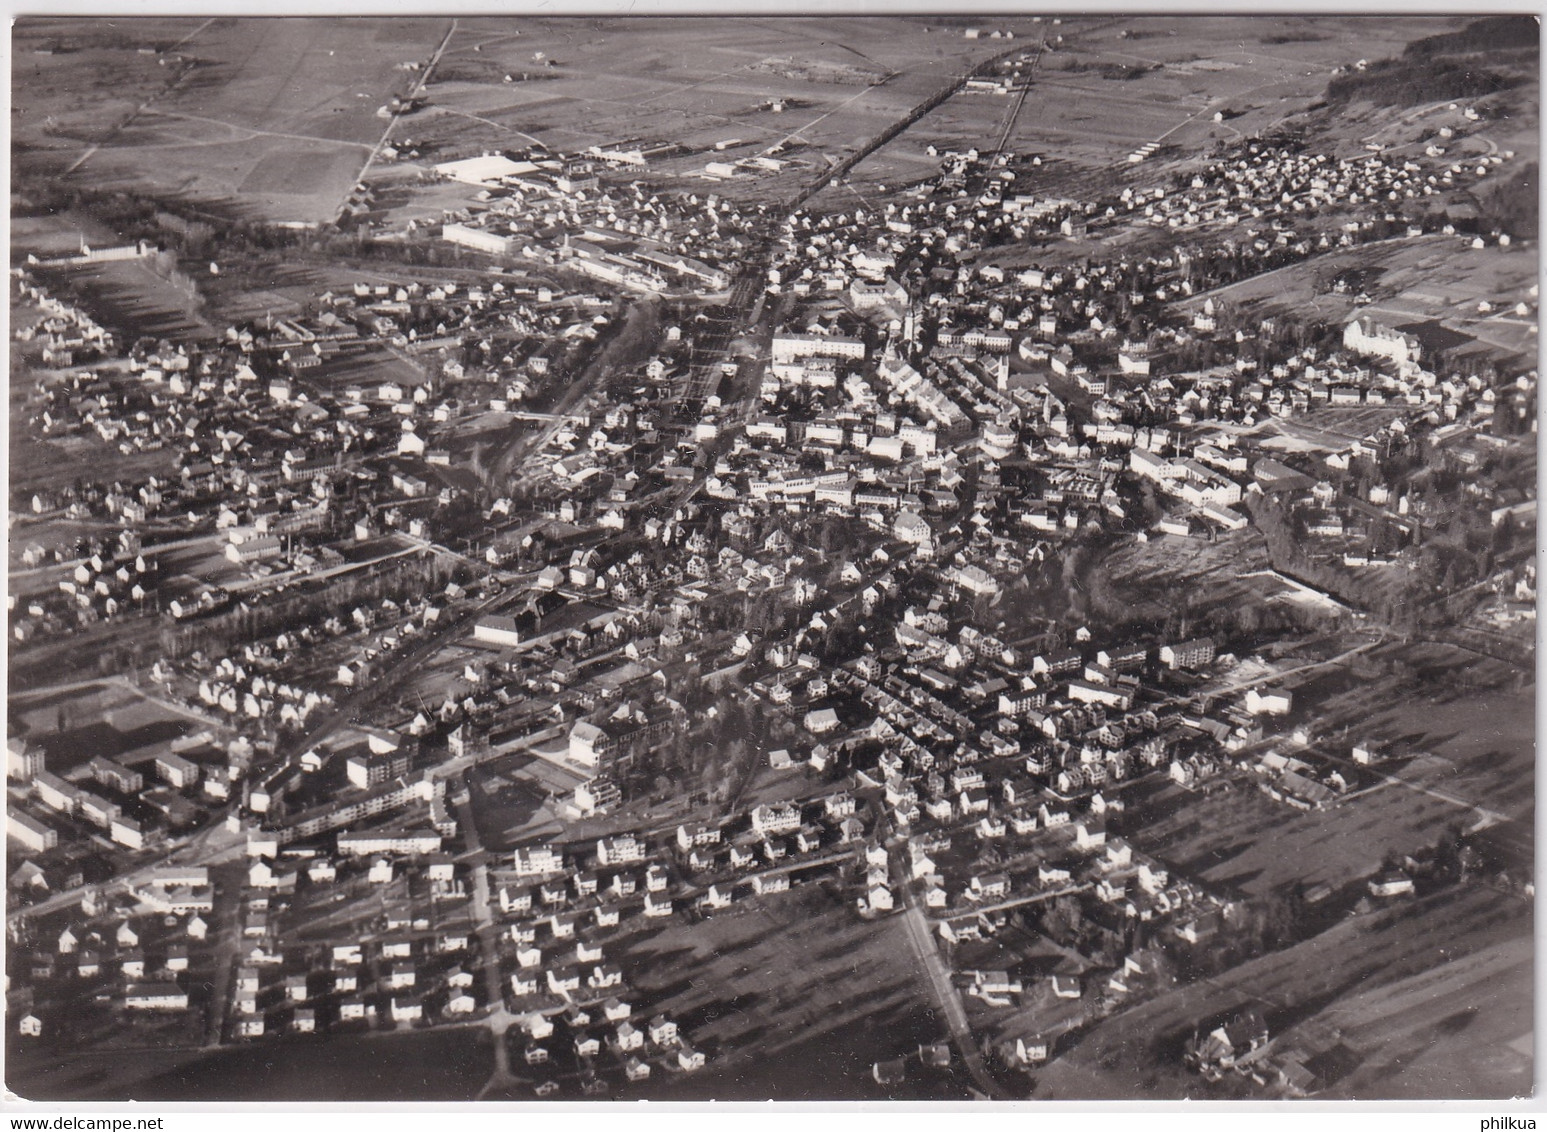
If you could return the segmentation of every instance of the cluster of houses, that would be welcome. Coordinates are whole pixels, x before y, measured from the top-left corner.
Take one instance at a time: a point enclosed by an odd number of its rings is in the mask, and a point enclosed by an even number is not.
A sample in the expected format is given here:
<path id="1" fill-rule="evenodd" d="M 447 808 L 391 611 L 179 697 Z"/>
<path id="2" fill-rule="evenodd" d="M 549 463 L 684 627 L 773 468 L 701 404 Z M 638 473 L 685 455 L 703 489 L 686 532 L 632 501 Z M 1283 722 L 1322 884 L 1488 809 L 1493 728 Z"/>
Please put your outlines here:
<path id="1" fill-rule="evenodd" d="M 596 1080 L 595 1065 L 604 1048 L 622 1065 L 624 1078 L 630 1082 L 648 1081 L 656 1064 L 678 1072 L 693 1072 L 706 1066 L 706 1055 L 685 1042 L 676 1021 L 664 1014 L 657 1014 L 647 1022 L 635 1020 L 631 1004 L 614 995 L 600 1002 L 583 1005 L 574 1001 L 558 1012 L 534 1011 L 522 1017 L 521 1030 L 525 1037 L 524 1062 L 531 1067 L 549 1065 L 559 1042 L 569 1042 L 583 1078 L 589 1083 Z M 548 1096 L 559 1088 L 550 1078 L 536 1086 L 538 1096 Z"/>
<path id="2" fill-rule="evenodd" d="M 13 309 L 19 312 L 12 333 L 17 342 L 41 345 L 43 363 L 47 366 L 64 368 L 114 353 L 117 344 L 114 333 L 99 324 L 84 310 L 55 296 L 24 267 L 15 267 L 11 274 L 15 284 Z"/>
<path id="3" fill-rule="evenodd" d="M 296 900 L 352 876 L 383 893 L 410 873 L 451 901 L 467 898 L 445 844 L 459 833 L 443 780 L 420 764 L 447 731 L 450 757 L 495 751 L 552 727 L 584 779 L 566 802 L 572 819 L 613 813 L 662 747 L 696 726 L 673 680 L 689 660 L 720 687 L 732 680 L 788 726 L 757 755 L 770 773 L 810 777 L 806 792 L 662 838 L 615 832 L 585 843 L 523 846 L 493 876 L 500 994 L 526 1021 L 528 1064 L 543 1064 L 559 1013 L 580 1058 L 611 1047 L 640 1081 L 655 1054 L 685 1071 L 704 1064 L 666 1017 L 634 1022 L 613 937 L 655 919 L 715 913 L 828 869 L 846 879 L 859 915 L 885 915 L 916 895 L 946 948 L 966 949 L 1001 930 L 1011 911 L 1070 896 L 1112 937 L 1141 922 L 1198 946 L 1225 928 L 1223 902 L 1112 834 L 1124 784 L 1151 773 L 1198 792 L 1240 779 L 1236 757 L 1294 710 L 1293 691 L 1262 680 L 1226 705 L 1195 711 L 1188 695 L 1217 664 L 1212 638 L 1102 642 L 1083 630 L 1036 646 L 1003 641 L 980 611 L 1079 533 L 1104 526 L 1184 537 L 1240 531 L 1257 496 L 1282 496 L 1311 540 L 1332 540 L 1348 568 L 1396 561 L 1364 532 L 1378 523 L 1419 531 L 1421 503 L 1384 478 L 1356 492 L 1348 472 L 1422 434 L 1487 429 L 1499 394 L 1447 366 L 1463 335 L 1359 314 L 1335 341 L 1288 344 L 1272 325 L 1237 328 L 1203 291 L 1225 270 L 1250 272 L 1370 238 L 1409 202 L 1473 184 L 1507 158 L 1440 166 L 1382 156 L 1338 160 L 1295 143 L 1245 140 L 1182 183 L 1086 203 L 1016 191 L 1035 158 L 947 152 L 939 176 L 883 206 L 773 218 L 713 194 L 664 195 L 602 175 L 629 155 L 447 162 L 441 175 L 482 186 L 477 205 L 446 216 L 441 240 L 631 290 L 723 292 L 742 263 L 782 315 L 750 399 L 729 397 L 741 362 L 706 371 L 697 346 L 722 331 L 703 319 L 664 328 L 629 397 L 557 418 L 531 454 L 522 505 L 501 497 L 481 513 L 483 564 L 533 568 L 508 608 L 479 617 L 442 703 L 392 704 L 344 736 L 257 767 L 247 739 L 216 753 L 172 744 L 143 772 L 99 755 L 66 780 L 20 739 L 8 745 L 8 777 L 26 788 L 31 813 L 12 808 L 11 837 L 37 855 L 57 846 L 56 819 L 76 820 L 132 851 L 179 824 L 176 801 L 241 802 L 249 859 L 228 1014 L 234 1038 L 368 1020 L 412 1026 L 490 1008 L 465 935 L 400 922 L 369 942 L 335 945 L 325 966 L 286 936 Z M 517 412 L 615 324 L 618 300 L 505 276 L 486 284 L 369 284 L 320 296 L 309 313 L 231 329 L 214 344 L 135 342 L 125 368 L 42 381 L 31 427 L 45 438 L 92 434 L 125 452 L 171 448 L 176 472 L 129 483 L 76 483 L 26 500 L 26 520 L 103 519 L 125 527 L 118 544 L 71 562 L 29 545 L 24 564 L 62 572 L 10 604 L 17 642 L 132 613 L 198 622 L 262 579 L 334 568 L 387 532 L 428 547 L 476 512 L 447 436 L 474 412 Z M 157 662 L 150 677 L 210 717 L 264 740 L 311 723 L 394 664 L 469 595 L 457 581 L 402 600 L 382 596 L 205 654 Z M 1204 247 L 1009 270 L 976 254 L 1006 240 L 1083 240 L 1138 224 L 1184 232 Z M 1356 405 L 1389 408 L 1385 423 L 1301 470 L 1241 435 L 1273 419 Z M 1263 791 L 1300 809 L 1332 805 L 1359 785 L 1343 763 L 1306 751 L 1261 753 L 1250 765 Z M 64 366 L 113 339 L 20 274 L 17 287 L 44 314 L 17 337 L 45 340 L 44 362 Z M 188 1011 L 173 950 L 148 965 L 116 930 L 114 960 L 127 1011 Z M 174 589 L 136 529 L 184 521 L 218 553 L 210 579 Z M 139 906 L 208 932 L 209 880 L 187 872 L 136 885 Z M 1261 1043 L 1250 1018 L 1201 1037 L 1191 1055 L 1205 1073 L 1244 1064 Z M 792 631 L 706 625 L 705 605 L 757 599 L 800 610 Z M 1033 987 L 1004 970 L 962 967 L 963 988 L 990 1006 L 1021 1002 Z M 1095 969 L 1104 995 L 1128 995 L 1153 969 L 1134 953 Z M 57 949 L 87 978 L 101 975 L 106 937 L 72 930 Z M 820 523 L 856 534 L 862 554 L 816 544 Z M 865 647 L 832 655 L 831 631 L 859 619 Z M 1082 970 L 1049 977 L 1052 1000 L 1082 998 Z M 542 635 L 546 615 L 583 600 L 588 615 Z M 1017 1040 L 1022 1064 L 1047 1058 L 1047 1038 Z M 361 385 L 357 373 L 389 358 L 396 376 Z"/>
<path id="4" fill-rule="evenodd" d="M 1471 160 L 1441 162 L 1408 159 L 1378 151 L 1347 159 L 1312 151 L 1299 141 L 1250 140 L 1167 189 L 1144 190 L 1125 189 L 1108 220 L 1142 218 L 1144 223 L 1188 233 L 1211 224 L 1229 230 L 1245 224 L 1244 236 L 1258 253 L 1303 241 L 1299 254 L 1352 244 L 1351 230 L 1309 238 L 1298 236 L 1292 224 L 1300 220 L 1309 221 L 1326 211 L 1345 211 L 1356 205 L 1396 212 L 1401 204 L 1463 188 L 1486 176 L 1509 159 L 1504 154 L 1480 155 Z M 1271 231 L 1265 234 L 1252 229 L 1253 221 L 1263 221 Z M 1446 156 L 1442 148 L 1437 152 L 1423 154 L 1430 159 Z"/>
<path id="5" fill-rule="evenodd" d="M 252 1040 L 278 1033 L 311 1033 L 351 1024 L 404 1027 L 466 1018 L 484 1009 L 483 980 L 473 953 L 473 932 L 446 911 L 466 904 L 466 889 L 452 858 L 413 844 L 387 845 L 354 860 L 341 840 L 338 856 L 312 854 L 252 857 L 236 921 L 238 962 L 227 1002 L 227 1037 Z M 331 934 L 333 941 L 323 951 L 292 936 L 286 929 L 335 906 L 332 898 L 359 898 L 363 881 L 366 904 L 387 910 L 363 935 L 357 927 Z M 432 893 L 430 903 L 441 909 L 433 926 L 424 905 L 396 896 L 412 875 Z"/>
<path id="6" fill-rule="evenodd" d="M 509 978 L 514 1008 L 534 996 L 564 1000 L 614 988 L 622 982 L 622 971 L 604 961 L 603 949 L 586 941 L 608 929 L 635 927 L 691 909 L 712 914 L 750 896 L 767 896 L 789 890 L 793 876 L 816 869 L 836 870 L 859 855 L 865 830 L 852 795 L 840 790 L 804 803 L 768 803 L 727 822 L 679 825 L 674 838 L 648 839 L 624 833 L 595 841 L 593 854 L 578 855 L 559 846 L 537 844 L 515 850 L 509 868 L 495 872 L 492 883 L 498 907 L 508 922 L 508 944 L 514 945 L 515 969 Z M 891 910 L 891 892 L 883 863 L 880 880 L 866 890 L 865 897 L 876 910 Z M 590 797 L 606 797 L 609 780 L 591 779 L 578 792 Z"/>
<path id="7" fill-rule="evenodd" d="M 124 1022 L 176 1018 L 198 1025 L 197 1003 L 191 1004 L 190 993 L 196 982 L 193 972 L 212 963 L 213 887 L 205 867 L 167 866 L 147 871 L 130 887 L 87 888 L 77 908 L 62 920 L 53 917 L 47 926 L 29 924 L 13 935 L 12 993 L 26 997 L 25 1009 L 11 1012 L 23 1037 L 42 1038 L 84 1023 L 83 1000 L 105 1007 Z"/>

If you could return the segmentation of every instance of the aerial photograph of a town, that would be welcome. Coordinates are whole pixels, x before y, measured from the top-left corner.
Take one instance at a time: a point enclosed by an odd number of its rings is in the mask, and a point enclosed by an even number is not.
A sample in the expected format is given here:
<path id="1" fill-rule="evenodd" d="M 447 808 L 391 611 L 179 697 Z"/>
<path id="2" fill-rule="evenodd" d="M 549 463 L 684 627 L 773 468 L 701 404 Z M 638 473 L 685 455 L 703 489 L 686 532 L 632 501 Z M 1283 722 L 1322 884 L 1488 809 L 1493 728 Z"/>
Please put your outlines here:
<path id="1" fill-rule="evenodd" d="M 927 15 L 549 15 L 17 17 L 11 32 L 4 1085 L 10 1101 L 1496 1101 L 1532 1095 L 1540 24 L 1531 14 L 948 13 Z"/>

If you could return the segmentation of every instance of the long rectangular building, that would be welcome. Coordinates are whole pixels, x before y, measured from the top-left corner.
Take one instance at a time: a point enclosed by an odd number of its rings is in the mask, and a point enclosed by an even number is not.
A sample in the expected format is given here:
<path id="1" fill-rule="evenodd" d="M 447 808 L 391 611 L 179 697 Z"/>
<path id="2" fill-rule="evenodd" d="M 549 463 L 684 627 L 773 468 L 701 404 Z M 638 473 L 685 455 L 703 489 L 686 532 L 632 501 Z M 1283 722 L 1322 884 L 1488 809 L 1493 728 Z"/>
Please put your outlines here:
<path id="1" fill-rule="evenodd" d="M 771 352 L 772 361 L 777 364 L 814 356 L 863 360 L 866 352 L 863 341 L 846 337 L 814 335 L 777 335 L 772 339 Z"/>
<path id="2" fill-rule="evenodd" d="M 384 830 L 368 831 L 339 834 L 336 840 L 337 848 L 341 856 L 365 856 L 384 853 L 411 855 L 423 855 L 441 851 L 443 839 L 438 833 L 430 831 Z"/>
<path id="3" fill-rule="evenodd" d="M 470 248 L 490 255 L 503 256 L 509 255 L 512 241 L 510 237 L 460 224 L 445 224 L 442 229 L 442 239 L 453 244 Z"/>
<path id="4" fill-rule="evenodd" d="M 143 775 L 105 757 L 95 756 L 87 764 L 87 771 L 96 782 L 124 794 L 134 794 L 143 789 Z"/>
<path id="5" fill-rule="evenodd" d="M 419 802 L 430 803 L 433 809 L 437 797 L 444 797 L 444 781 L 424 779 L 413 781 L 401 778 L 393 782 L 384 784 L 353 800 L 328 802 L 300 813 L 281 827 L 268 832 L 282 845 L 341 829 L 356 822 Z"/>
<path id="6" fill-rule="evenodd" d="M 174 753 L 166 752 L 155 757 L 153 765 L 158 775 L 176 789 L 183 789 L 196 784 L 200 775 L 199 765 Z"/>
<path id="7" fill-rule="evenodd" d="M 42 771 L 37 774 L 33 781 L 34 790 L 39 800 L 48 807 L 64 814 L 73 814 L 79 806 L 81 801 L 79 788 L 50 772 Z"/>
<path id="8" fill-rule="evenodd" d="M 58 838 L 56 832 L 23 812 L 12 811 L 7 814 L 7 835 L 26 848 L 35 852 L 43 852 L 56 846 Z"/>

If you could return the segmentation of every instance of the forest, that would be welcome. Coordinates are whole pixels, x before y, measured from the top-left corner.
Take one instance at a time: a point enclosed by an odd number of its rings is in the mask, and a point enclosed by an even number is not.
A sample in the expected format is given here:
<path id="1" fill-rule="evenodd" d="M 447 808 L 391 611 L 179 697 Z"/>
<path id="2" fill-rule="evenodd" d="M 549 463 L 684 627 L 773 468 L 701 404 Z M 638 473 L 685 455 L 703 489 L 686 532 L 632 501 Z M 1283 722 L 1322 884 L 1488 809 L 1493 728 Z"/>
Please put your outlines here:
<path id="1" fill-rule="evenodd" d="M 1363 100 L 1386 106 L 1407 107 L 1440 100 L 1478 98 L 1523 84 L 1536 69 L 1539 50 L 1539 23 L 1533 15 L 1502 15 L 1476 20 L 1460 31 L 1427 37 L 1408 44 L 1401 57 L 1379 60 L 1366 68 L 1334 77 L 1328 84 L 1327 99 L 1335 103 Z M 1493 69 L 1481 66 L 1483 55 Z M 1511 67 L 1510 73 L 1499 70 L 1500 66 Z"/>
<path id="2" fill-rule="evenodd" d="M 1405 48 L 1404 55 L 1413 59 L 1429 58 L 1440 55 L 1486 52 L 1528 47 L 1536 48 L 1539 44 L 1540 26 L 1537 17 L 1530 15 L 1496 15 L 1474 21 L 1458 32 L 1435 35 L 1414 41 Z"/>
<path id="3" fill-rule="evenodd" d="M 1480 195 L 1480 204 L 1483 214 L 1514 239 L 1534 239 L 1538 236 L 1540 211 L 1538 164 L 1530 161 Z"/>
<path id="4" fill-rule="evenodd" d="M 1446 59 L 1430 58 L 1418 60 L 1386 59 L 1370 64 L 1365 70 L 1348 73 L 1332 79 L 1327 86 L 1327 100 L 1336 103 L 1364 100 L 1383 106 L 1408 107 L 1446 99 L 1473 99 L 1493 94 L 1521 84 L 1524 78 Z"/>

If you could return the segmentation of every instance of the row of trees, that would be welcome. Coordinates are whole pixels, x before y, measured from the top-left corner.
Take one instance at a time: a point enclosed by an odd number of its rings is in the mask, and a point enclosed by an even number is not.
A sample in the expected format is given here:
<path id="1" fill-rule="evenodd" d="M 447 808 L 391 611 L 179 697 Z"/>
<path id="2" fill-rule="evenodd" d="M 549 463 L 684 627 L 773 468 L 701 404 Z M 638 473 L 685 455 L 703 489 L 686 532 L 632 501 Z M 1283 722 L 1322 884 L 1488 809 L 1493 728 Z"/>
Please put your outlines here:
<path id="1" fill-rule="evenodd" d="M 346 613 L 361 604 L 390 598 L 400 601 L 440 589 L 465 568 L 445 556 L 425 552 L 421 555 L 402 558 L 376 570 L 352 572 L 330 579 L 322 592 L 296 594 L 286 597 L 274 596 L 260 604 L 242 604 L 232 611 L 181 625 L 169 624 L 161 629 L 160 640 L 162 655 L 175 659 L 198 651 L 221 656 L 238 644 Z"/>

